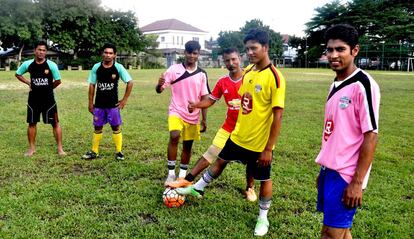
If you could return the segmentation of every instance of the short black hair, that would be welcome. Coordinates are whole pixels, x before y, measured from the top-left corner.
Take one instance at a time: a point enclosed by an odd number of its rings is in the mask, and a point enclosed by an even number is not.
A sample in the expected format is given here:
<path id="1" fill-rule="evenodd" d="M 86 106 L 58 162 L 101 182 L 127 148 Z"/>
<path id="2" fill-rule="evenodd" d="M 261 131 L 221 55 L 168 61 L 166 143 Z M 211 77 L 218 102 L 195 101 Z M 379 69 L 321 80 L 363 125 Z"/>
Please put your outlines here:
<path id="1" fill-rule="evenodd" d="M 201 46 L 198 41 L 195 41 L 194 40 L 186 42 L 185 47 L 185 51 L 188 53 L 192 53 L 192 52 L 197 50 L 200 51 L 201 47 Z"/>
<path id="2" fill-rule="evenodd" d="M 46 50 L 48 50 L 48 46 L 46 42 L 47 41 L 42 40 L 40 41 L 38 41 L 35 45 L 35 49 L 39 46 L 45 46 Z"/>
<path id="3" fill-rule="evenodd" d="M 111 43 L 105 43 L 102 48 L 102 53 L 106 48 L 110 48 L 113 49 L 115 55 L 117 52 L 117 50 L 115 45 Z"/>
<path id="4" fill-rule="evenodd" d="M 352 26 L 348 24 L 338 24 L 329 28 L 325 33 L 324 39 L 326 44 L 329 40 L 341 40 L 349 45 L 352 50 L 358 43 L 358 39 L 359 35 L 357 30 Z"/>
<path id="5" fill-rule="evenodd" d="M 226 48 L 223 50 L 223 54 L 228 54 L 235 53 L 239 54 L 239 50 L 236 48 L 232 47 L 230 48 Z"/>
<path id="6" fill-rule="evenodd" d="M 269 45 L 269 37 L 268 32 L 263 30 L 257 29 L 251 29 L 247 34 L 243 41 L 245 45 L 246 43 L 246 42 L 251 40 L 259 43 L 262 45 Z"/>

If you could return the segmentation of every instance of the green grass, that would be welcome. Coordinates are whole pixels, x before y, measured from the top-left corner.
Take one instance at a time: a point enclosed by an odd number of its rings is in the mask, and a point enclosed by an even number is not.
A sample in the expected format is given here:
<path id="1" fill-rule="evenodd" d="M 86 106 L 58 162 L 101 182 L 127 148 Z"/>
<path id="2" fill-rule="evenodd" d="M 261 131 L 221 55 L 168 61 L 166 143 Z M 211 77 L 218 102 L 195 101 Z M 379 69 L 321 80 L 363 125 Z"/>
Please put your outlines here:
<path id="1" fill-rule="evenodd" d="M 207 188 L 206 197 L 201 200 L 188 198 L 184 206 L 178 209 L 169 209 L 162 204 L 163 181 L 166 175 L 167 115 L 169 91 L 157 96 L 154 87 L 161 70 L 138 70 L 130 72 L 136 83 L 123 114 L 124 151 L 127 158 L 124 162 L 114 162 L 114 148 L 109 127 L 105 127 L 100 151 L 103 158 L 93 161 L 83 161 L 79 157 L 90 148 L 92 131 L 91 116 L 87 109 L 87 71 L 77 72 L 62 71 L 62 84 L 56 91 L 60 120 L 63 131 L 63 143 L 68 156 L 61 158 L 57 156 L 51 126 L 38 124 L 37 151 L 33 158 L 24 158 L 23 154 L 27 150 L 26 119 L 27 88 L 15 79 L 13 72 L 0 72 L 0 238 L 220 238 L 251 238 L 258 210 L 258 203 L 248 203 L 242 197 L 241 192 L 244 187 L 244 166 L 237 164 L 230 165 L 219 179 Z M 335 74 L 329 70 L 305 69 L 281 69 L 287 80 L 286 105 L 281 134 L 276 147 L 272 173 L 274 184 L 273 202 L 269 214 L 271 228 L 267 238 L 318 238 L 323 216 L 315 211 L 316 193 L 314 180 L 319 170 L 314 161 L 320 146 L 324 104 L 329 86 Z M 414 238 L 414 105 L 414 74 L 371 72 L 381 87 L 380 134 L 369 185 L 364 195 L 364 206 L 357 212 L 353 232 L 354 238 Z M 224 102 L 220 102 L 208 112 L 208 129 L 201 141 L 195 143 L 191 165 L 200 157 L 210 144 L 225 115 Z M 212 87 L 219 76 L 226 73 L 223 69 L 207 69 Z"/>

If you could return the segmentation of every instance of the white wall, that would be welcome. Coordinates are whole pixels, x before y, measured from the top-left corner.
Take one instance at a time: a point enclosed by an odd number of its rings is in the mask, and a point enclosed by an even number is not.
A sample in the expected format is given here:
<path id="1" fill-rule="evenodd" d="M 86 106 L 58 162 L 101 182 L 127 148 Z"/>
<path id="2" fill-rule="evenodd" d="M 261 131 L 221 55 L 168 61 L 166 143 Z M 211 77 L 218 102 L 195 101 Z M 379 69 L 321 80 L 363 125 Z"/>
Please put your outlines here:
<path id="1" fill-rule="evenodd" d="M 158 41 L 159 43 L 158 49 L 176 48 L 180 49 L 184 49 L 184 47 L 185 43 L 191 40 L 194 40 L 194 38 L 198 38 L 198 42 L 200 43 L 202 51 L 203 50 L 205 50 L 204 41 L 210 39 L 207 39 L 207 33 L 199 32 L 193 32 L 175 31 L 172 30 L 168 31 L 158 31 L 146 32 L 143 34 L 154 34 L 158 35 L 157 43 Z"/>

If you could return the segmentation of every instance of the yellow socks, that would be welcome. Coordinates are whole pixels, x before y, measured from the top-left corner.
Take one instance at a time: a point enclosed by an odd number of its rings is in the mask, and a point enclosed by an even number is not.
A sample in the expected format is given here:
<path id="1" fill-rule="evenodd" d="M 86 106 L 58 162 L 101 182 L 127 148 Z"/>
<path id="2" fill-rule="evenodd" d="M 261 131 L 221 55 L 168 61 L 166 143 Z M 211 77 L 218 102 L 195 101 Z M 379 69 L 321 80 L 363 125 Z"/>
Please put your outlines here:
<path id="1" fill-rule="evenodd" d="M 103 131 L 96 131 L 93 133 L 92 146 L 92 151 L 97 154 L 98 154 L 99 150 L 99 145 L 102 138 L 103 133 L 101 132 Z"/>
<path id="2" fill-rule="evenodd" d="M 121 152 L 122 150 L 122 131 L 120 130 L 116 131 L 113 131 L 112 137 L 115 144 L 116 153 Z"/>

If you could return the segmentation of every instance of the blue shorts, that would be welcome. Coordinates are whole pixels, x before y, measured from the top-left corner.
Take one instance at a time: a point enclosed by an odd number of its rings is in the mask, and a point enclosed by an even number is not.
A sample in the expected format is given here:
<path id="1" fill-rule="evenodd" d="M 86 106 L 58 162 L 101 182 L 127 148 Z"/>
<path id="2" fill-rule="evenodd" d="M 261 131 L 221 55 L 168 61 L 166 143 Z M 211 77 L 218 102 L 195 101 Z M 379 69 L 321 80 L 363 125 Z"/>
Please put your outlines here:
<path id="1" fill-rule="evenodd" d="M 317 206 L 317 210 L 324 213 L 323 225 L 335 228 L 351 228 L 352 226 L 353 218 L 356 212 L 356 207 L 354 208 L 347 207 L 342 201 L 343 193 L 348 184 L 340 175 L 339 173 L 335 171 L 325 167 L 321 167 L 319 178 L 318 189 Z"/>
<path id="2" fill-rule="evenodd" d="M 94 108 L 93 111 L 93 122 L 94 126 L 98 126 L 99 127 L 103 126 L 107 123 L 108 123 L 112 126 L 118 126 L 122 124 L 122 121 L 119 108 L 115 107 L 116 108 Z"/>

